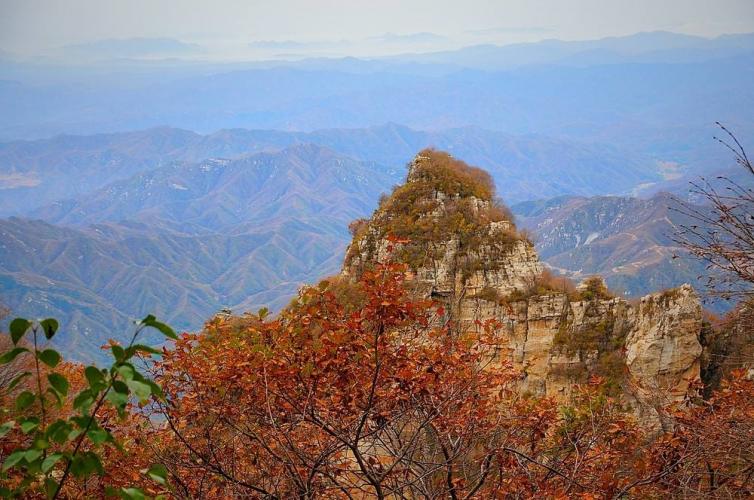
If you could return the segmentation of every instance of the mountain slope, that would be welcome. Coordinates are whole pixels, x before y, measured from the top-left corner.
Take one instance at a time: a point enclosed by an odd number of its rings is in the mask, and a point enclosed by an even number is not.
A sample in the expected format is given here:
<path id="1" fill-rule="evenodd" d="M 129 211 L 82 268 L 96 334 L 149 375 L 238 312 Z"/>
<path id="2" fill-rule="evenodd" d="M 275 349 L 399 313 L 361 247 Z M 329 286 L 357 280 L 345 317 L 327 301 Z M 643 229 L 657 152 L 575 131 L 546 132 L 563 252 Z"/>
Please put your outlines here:
<path id="1" fill-rule="evenodd" d="M 357 216 L 367 211 L 382 189 L 391 182 L 392 175 L 389 170 L 374 163 L 356 161 L 315 145 L 296 145 L 279 152 L 257 154 L 235 160 L 213 159 L 190 165 L 178 164 L 153 170 L 106 186 L 79 199 L 57 203 L 37 211 L 36 215 L 55 223 L 80 224 L 128 219 L 147 220 L 179 227 L 184 230 L 221 230 L 237 224 L 268 225 L 293 218 L 342 220 Z"/>
<path id="2" fill-rule="evenodd" d="M 645 296 L 635 305 L 611 295 L 600 279 L 586 280 L 577 289 L 545 272 L 530 240 L 519 232 L 503 206 L 494 201 L 494 185 L 486 173 L 440 151 L 422 150 L 410 165 L 405 184 L 397 185 L 391 194 L 383 199 L 371 218 L 361 222 L 347 253 L 340 279 L 341 290 L 348 290 L 347 282 L 388 261 L 405 263 L 410 271 L 405 273 L 406 292 L 417 298 L 433 300 L 441 306 L 431 320 L 463 335 L 490 333 L 489 365 L 507 362 L 521 372 L 520 389 L 534 394 L 545 395 L 559 402 L 567 402 L 576 394 L 574 389 L 596 375 L 607 381 L 606 389 L 627 404 L 639 421 L 659 428 L 663 414 L 658 408 L 658 393 L 669 402 L 683 401 L 693 380 L 700 380 L 702 311 L 697 294 L 688 285 Z M 343 294 L 346 301 L 355 295 L 352 290 Z"/>
<path id="3" fill-rule="evenodd" d="M 0 215 L 28 215 L 40 206 L 56 201 L 80 197 L 109 184 L 161 168 L 171 168 L 178 173 L 185 165 L 211 158 L 237 158 L 259 152 L 272 152 L 298 144 L 313 143 L 357 159 L 389 165 L 395 182 L 397 173 L 416 151 L 431 146 L 445 149 L 486 167 L 501 187 L 500 194 L 508 200 L 519 201 L 536 197 L 569 194 L 587 195 L 629 192 L 637 186 L 660 181 L 662 177 L 656 161 L 650 157 L 604 144 L 589 144 L 540 136 L 518 136 L 471 127 L 431 132 L 419 131 L 393 124 L 363 129 L 334 129 L 305 133 L 234 129 L 203 135 L 177 129 L 161 128 L 134 132 L 88 136 L 62 136 L 51 139 L 0 144 Z"/>
<path id="4" fill-rule="evenodd" d="M 128 319 L 154 312 L 180 329 L 194 329 L 225 305 L 242 310 L 266 306 L 276 309 L 286 303 L 300 285 L 337 271 L 348 236 L 347 222 L 366 214 L 389 179 L 379 166 L 334 154 L 329 150 L 309 145 L 290 148 L 276 153 L 264 153 L 233 161 L 209 161 L 194 165 L 168 167 L 122 181 L 61 212 L 60 220 L 78 223 L 78 227 L 58 226 L 37 220 L 11 218 L 0 221 L 0 300 L 17 315 L 36 317 L 54 315 L 71 333 L 62 347 L 76 359 L 96 357 L 100 346 L 110 337 L 121 337 L 129 327 Z M 172 185 L 179 179 L 181 188 Z"/>
<path id="5" fill-rule="evenodd" d="M 601 274 L 610 287 L 634 297 L 656 290 L 669 288 L 689 283 L 702 290 L 705 283 L 698 278 L 708 273 L 703 263 L 692 258 L 672 240 L 675 225 L 689 222 L 687 218 L 672 210 L 679 205 L 677 199 L 667 193 L 660 193 L 649 199 L 622 197 L 563 197 L 537 202 L 525 202 L 512 207 L 519 223 L 534 234 L 538 253 L 549 266 L 572 277 L 579 278 L 593 274 Z M 718 311 L 727 308 L 726 304 L 713 302 L 708 305 Z"/>

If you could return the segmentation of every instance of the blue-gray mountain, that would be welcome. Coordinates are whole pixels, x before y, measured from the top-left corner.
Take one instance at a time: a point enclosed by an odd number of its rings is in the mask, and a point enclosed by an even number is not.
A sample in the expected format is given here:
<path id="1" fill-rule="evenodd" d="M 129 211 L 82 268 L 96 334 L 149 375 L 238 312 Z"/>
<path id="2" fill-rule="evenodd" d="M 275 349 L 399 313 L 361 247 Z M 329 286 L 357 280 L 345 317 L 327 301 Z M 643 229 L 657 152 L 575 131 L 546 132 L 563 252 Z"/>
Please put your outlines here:
<path id="1" fill-rule="evenodd" d="M 667 193 L 659 193 L 649 199 L 626 197 L 600 196 L 590 198 L 565 196 L 547 200 L 517 204 L 512 207 L 519 224 L 533 233 L 539 256 L 553 269 L 578 280 L 595 273 L 604 277 L 611 288 L 628 296 L 635 297 L 689 282 L 702 293 L 706 282 L 702 277 L 710 274 L 703 263 L 690 257 L 673 239 L 677 225 L 694 223 L 679 211 L 679 199 Z M 719 312 L 729 309 L 731 304 L 707 299 L 707 307 Z M 694 205 L 697 210 L 706 210 L 703 206 Z"/>
<path id="2" fill-rule="evenodd" d="M 582 143 L 539 136 L 517 136 L 470 127 L 433 132 L 419 131 L 392 124 L 364 129 L 334 129 L 303 133 L 234 129 L 203 135 L 179 129 L 161 128 L 135 132 L 86 136 L 61 136 L 45 140 L 9 142 L 0 146 L 0 215 L 23 215 L 32 213 L 38 207 L 56 201 L 80 197 L 114 182 L 127 179 L 136 174 L 162 168 L 175 169 L 210 158 L 235 158 L 261 151 L 277 151 L 295 144 L 314 143 L 353 158 L 382 164 L 394 182 L 398 182 L 404 165 L 418 151 L 429 146 L 436 146 L 489 170 L 498 184 L 500 193 L 506 200 L 515 201 L 565 194 L 587 195 L 628 192 L 639 186 L 658 182 L 663 179 L 662 165 L 651 157 L 600 143 Z"/>
<path id="3" fill-rule="evenodd" d="M 16 314 L 33 317 L 56 316 L 70 333 L 63 348 L 76 359 L 96 357 L 102 344 L 110 337 L 120 338 L 130 326 L 128 319 L 154 312 L 178 328 L 194 329 L 225 305 L 239 311 L 266 306 L 277 309 L 293 296 L 299 285 L 339 270 L 348 235 L 347 223 L 372 211 L 381 192 L 393 182 L 389 174 L 373 163 L 356 161 L 316 146 L 301 145 L 274 153 L 261 153 L 237 160 L 208 160 L 197 164 L 167 166 L 111 185 L 51 213 L 49 217 L 77 223 L 77 228 L 22 218 L 0 219 L 0 300 Z"/>
<path id="4" fill-rule="evenodd" d="M 39 65 L 16 63 L 0 68 L 5 78 L 0 83 L 0 137 L 8 139 L 46 137 L 60 133 L 94 133 L 141 129 L 165 124 L 206 133 L 223 128 L 277 129 L 303 131 L 337 128 L 367 128 L 394 121 L 423 131 L 473 126 L 517 135 L 533 133 L 580 142 L 610 144 L 621 154 L 632 158 L 636 152 L 653 160 L 706 168 L 726 157 L 710 140 L 712 122 L 719 120 L 731 126 L 743 137 L 754 137 L 754 85 L 754 48 L 751 35 L 728 36 L 710 40 L 661 32 L 587 42 L 548 42 L 505 47 L 474 47 L 455 52 L 372 60 L 332 59 L 208 66 L 200 63 L 116 61 L 104 66 L 73 68 L 61 72 L 59 66 L 40 69 Z"/>
<path id="5" fill-rule="evenodd" d="M 101 346 L 109 337 L 119 338 L 130 326 L 129 319 L 153 312 L 180 328 L 194 329 L 224 305 L 240 311 L 266 306 L 277 309 L 287 302 L 301 283 L 312 282 L 339 269 L 349 236 L 346 229 L 350 220 L 370 214 L 379 196 L 402 174 L 402 169 L 388 169 L 376 163 L 353 160 L 322 147 L 303 144 L 275 152 L 262 152 L 234 160 L 209 159 L 198 163 L 175 163 L 119 180 L 79 198 L 52 204 L 36 211 L 50 222 L 16 217 L 0 221 L 0 300 L 18 314 L 36 317 L 54 315 L 71 332 L 63 348 L 76 359 L 98 358 Z M 649 200 L 620 197 L 567 197 L 515 205 L 521 224 L 534 230 L 540 252 L 549 265 L 579 276 L 598 272 L 607 275 L 610 284 L 634 295 L 684 282 L 695 282 L 700 267 L 692 261 L 671 257 L 677 251 L 669 237 L 675 215 L 666 208 L 674 203 L 668 195 L 659 195 Z"/>

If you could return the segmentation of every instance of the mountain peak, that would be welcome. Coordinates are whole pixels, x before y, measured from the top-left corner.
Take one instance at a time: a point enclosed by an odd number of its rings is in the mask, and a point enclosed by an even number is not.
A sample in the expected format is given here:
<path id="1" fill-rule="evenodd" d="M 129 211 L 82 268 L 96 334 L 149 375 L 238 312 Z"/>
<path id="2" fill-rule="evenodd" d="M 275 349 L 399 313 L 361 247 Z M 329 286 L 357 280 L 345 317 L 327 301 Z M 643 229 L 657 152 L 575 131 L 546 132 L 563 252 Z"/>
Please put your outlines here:
<path id="1" fill-rule="evenodd" d="M 437 293 L 450 294 L 463 288 L 475 293 L 486 287 L 496 288 L 503 294 L 525 288 L 542 270 L 531 242 L 515 228 L 510 211 L 494 197 L 494 183 L 486 172 L 454 158 L 450 154 L 426 148 L 419 152 L 409 164 L 406 182 L 395 187 L 389 196 L 383 196 L 372 218 L 359 220 L 350 225 L 354 238 L 345 258 L 344 275 L 358 275 L 378 262 L 391 258 L 407 264 L 419 281 Z M 392 239 L 402 242 L 395 246 L 388 242 Z M 388 250 L 389 246 L 395 248 L 391 254 Z"/>
<path id="2" fill-rule="evenodd" d="M 351 225 L 353 240 L 347 253 L 342 274 L 345 279 L 352 279 L 381 262 L 396 261 L 406 264 L 410 293 L 442 304 L 441 322 L 450 321 L 455 332 L 474 335 L 486 321 L 495 322 L 497 340 L 508 361 L 523 372 L 522 389 L 567 401 L 575 384 L 585 383 L 592 374 L 602 377 L 635 409 L 638 418 L 654 426 L 660 421 L 649 401 L 660 385 L 670 392 L 670 399 L 682 397 L 691 381 L 699 377 L 701 347 L 698 341 L 702 310 L 697 296 L 689 286 L 644 297 L 638 307 L 610 294 L 599 277 L 590 278 L 579 289 L 562 277 L 556 277 L 545 270 L 528 238 L 517 230 L 507 209 L 494 198 L 495 186 L 485 172 L 438 150 L 424 149 L 409 163 L 406 183 L 395 187 L 389 196 L 384 196 L 371 219 L 360 219 Z M 639 387 L 638 392 L 626 391 L 629 381 Z"/>
<path id="3" fill-rule="evenodd" d="M 431 149 L 424 149 L 416 155 L 410 164 L 406 183 L 420 188 L 429 189 L 451 196 L 467 197 L 472 196 L 480 200 L 489 201 L 493 199 L 495 192 L 494 184 L 490 175 L 484 170 L 468 165 L 463 161 L 455 159 L 448 153 Z"/>

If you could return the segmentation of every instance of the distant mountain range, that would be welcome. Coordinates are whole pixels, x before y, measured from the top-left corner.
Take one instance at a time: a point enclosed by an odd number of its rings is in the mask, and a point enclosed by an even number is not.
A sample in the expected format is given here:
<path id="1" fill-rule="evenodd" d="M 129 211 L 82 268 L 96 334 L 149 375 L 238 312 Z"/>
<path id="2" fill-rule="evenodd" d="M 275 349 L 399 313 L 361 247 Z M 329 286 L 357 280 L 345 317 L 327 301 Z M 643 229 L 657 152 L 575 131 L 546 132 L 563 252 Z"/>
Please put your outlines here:
<path id="1" fill-rule="evenodd" d="M 110 337 L 118 337 L 130 327 L 128 320 L 152 311 L 180 329 L 195 329 L 222 307 L 244 310 L 266 306 L 279 310 L 302 284 L 338 270 L 348 237 L 347 224 L 353 219 L 369 213 L 391 178 L 374 164 L 353 160 L 320 147 L 301 145 L 274 153 L 261 153 L 237 160 L 208 160 L 194 165 L 165 167 L 114 184 L 76 202 L 55 206 L 47 217 L 80 227 L 60 226 L 37 220 L 15 218 L 0 220 L 0 300 L 17 315 L 56 316 L 69 331 L 62 347 L 79 359 L 96 356 L 97 348 Z"/>
<path id="2" fill-rule="evenodd" d="M 455 65 L 462 67 L 482 69 L 501 69 L 549 64 L 582 66 L 600 64 L 639 63 L 666 63 L 695 62 L 750 53 L 754 50 L 754 33 L 726 35 L 710 38 L 661 31 L 637 33 L 633 35 L 580 41 L 543 40 L 539 42 L 504 45 L 477 45 L 451 51 L 393 56 L 392 60 Z"/>
<path id="3" fill-rule="evenodd" d="M 59 337 L 75 360 L 98 357 L 97 347 L 129 327 L 128 318 L 154 312 L 180 329 L 194 329 L 223 306 L 239 311 L 262 306 L 282 307 L 302 282 L 310 282 L 339 269 L 350 220 L 371 213 L 380 194 L 403 179 L 405 163 L 424 147 L 437 147 L 490 172 L 504 201 L 515 206 L 520 223 L 534 231 L 544 261 L 574 276 L 603 272 L 612 286 L 634 295 L 696 279 L 701 270 L 696 262 L 671 258 L 677 250 L 668 236 L 676 219 L 664 190 L 688 200 L 688 178 L 733 170 L 729 152 L 711 139 L 718 120 L 730 126 L 746 146 L 754 134 L 754 35 L 726 36 L 711 40 L 663 32 L 584 42 L 549 41 L 513 46 L 477 46 L 454 51 L 375 59 L 323 59 L 225 64 L 190 61 L 114 61 L 68 68 L 37 62 L 0 61 L 0 188 L 0 270 L 0 301 L 22 316 L 56 315 L 72 335 Z M 651 199 L 629 198 L 638 193 Z"/>
<path id="4" fill-rule="evenodd" d="M 136 132 L 82 136 L 59 136 L 51 139 L 0 143 L 0 215 L 23 215 L 52 202 L 78 197 L 117 181 L 125 180 L 137 174 L 163 168 L 177 172 L 184 166 L 210 158 L 234 158 L 262 151 L 277 151 L 296 144 L 313 143 L 359 160 L 377 162 L 397 182 L 405 164 L 418 151 L 430 145 L 446 150 L 490 171 L 500 187 L 500 195 L 512 202 L 569 193 L 587 195 L 630 192 L 638 186 L 660 182 L 663 178 L 662 166 L 652 158 L 601 143 L 582 143 L 539 136 L 518 136 L 471 127 L 431 132 L 419 131 L 393 124 L 365 129 L 332 129 L 306 133 L 235 129 L 204 135 L 174 128 L 159 128 Z"/>
<path id="5" fill-rule="evenodd" d="M 477 46 L 456 51 L 376 59 L 355 58 L 221 64 L 179 61 L 113 62 L 109 65 L 66 68 L 19 62 L 0 64 L 0 140 L 44 138 L 63 133 L 88 134 L 142 129 L 166 124 L 204 133 L 230 128 L 267 129 L 309 132 L 322 129 L 369 128 L 392 122 L 420 130 L 443 130 L 470 126 L 515 135 L 534 134 L 585 144 L 610 144 L 620 155 L 647 157 L 703 170 L 727 158 L 710 139 L 716 120 L 727 123 L 743 137 L 754 137 L 752 114 L 754 110 L 754 36 L 736 35 L 707 39 L 669 33 L 644 33 L 631 36 L 582 42 L 549 41 L 509 46 Z"/>
<path id="6" fill-rule="evenodd" d="M 195 329 L 221 308 L 228 307 L 238 312 L 265 306 L 278 310 L 293 296 L 300 285 L 338 271 L 349 236 L 346 227 L 351 220 L 368 215 L 376 205 L 378 196 L 403 176 L 402 168 L 386 168 L 378 163 L 357 160 L 314 144 L 296 144 L 281 150 L 260 152 L 235 159 L 210 159 L 192 163 L 184 160 L 202 150 L 206 137 L 159 129 L 147 144 L 130 150 L 130 154 L 154 154 L 153 145 L 176 144 L 163 139 L 175 135 L 193 138 L 188 147 L 171 149 L 172 162 L 110 183 L 85 194 L 32 210 L 35 219 L 14 217 L 0 221 L 0 300 L 17 315 L 58 317 L 68 332 L 61 346 L 76 359 L 98 358 L 99 348 L 109 337 L 120 337 L 130 326 L 129 319 L 153 312 L 180 329 Z M 633 295 L 692 281 L 703 272 L 695 261 L 671 258 L 677 251 L 669 237 L 676 215 L 667 209 L 675 201 L 663 193 L 647 200 L 624 197 L 563 197 L 513 206 L 520 224 L 533 230 L 539 251 L 547 264 L 576 278 L 595 273 L 605 274 L 611 286 Z M 128 151 L 122 144 L 143 144 L 127 133 L 116 141 L 110 135 L 97 139 Z M 79 164 L 79 177 L 94 177 L 97 169 L 95 161 Z M 244 137 L 245 131 L 225 132 L 227 136 Z"/>
<path id="7" fill-rule="evenodd" d="M 626 197 L 598 196 L 589 198 L 566 196 L 547 200 L 517 204 L 512 207 L 519 225 L 530 230 L 533 234 L 539 255 L 550 267 L 577 280 L 593 274 L 604 276 L 608 285 L 616 291 L 634 297 L 688 283 L 703 291 L 706 282 L 698 277 L 709 274 L 702 262 L 692 258 L 672 240 L 678 224 L 691 224 L 691 220 L 673 209 L 679 208 L 679 199 L 668 193 L 660 193 L 648 199 Z M 719 312 L 731 308 L 730 304 L 708 300 L 707 307 Z M 704 211 L 705 207 L 696 205 L 697 210 Z"/>

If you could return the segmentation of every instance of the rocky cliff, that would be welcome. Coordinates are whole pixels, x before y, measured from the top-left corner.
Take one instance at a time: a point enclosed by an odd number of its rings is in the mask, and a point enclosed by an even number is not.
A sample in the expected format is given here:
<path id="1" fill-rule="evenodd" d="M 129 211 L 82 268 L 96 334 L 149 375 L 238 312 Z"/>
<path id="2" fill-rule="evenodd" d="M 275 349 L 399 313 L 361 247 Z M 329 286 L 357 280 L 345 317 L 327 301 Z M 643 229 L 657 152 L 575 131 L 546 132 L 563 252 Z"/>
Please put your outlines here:
<path id="1" fill-rule="evenodd" d="M 425 149 L 411 162 L 406 183 L 396 187 L 390 196 L 383 197 L 372 218 L 352 224 L 354 238 L 344 262 L 343 275 L 354 278 L 376 262 L 394 258 L 408 264 L 412 289 L 417 295 L 432 298 L 444 304 L 447 319 L 459 330 L 476 329 L 480 323 L 493 318 L 502 347 L 499 355 L 508 359 L 523 373 L 522 390 L 567 401 L 574 386 L 594 375 L 605 378 L 609 390 L 622 395 L 645 423 L 662 425 L 657 409 L 684 396 L 690 384 L 700 378 L 702 310 L 694 290 L 688 285 L 643 297 L 637 304 L 610 295 L 600 278 L 587 279 L 578 289 L 546 272 L 527 236 L 516 229 L 509 211 L 494 197 L 494 187 L 486 173 L 440 152 Z M 388 253 L 389 235 L 395 243 L 393 253 Z"/>

